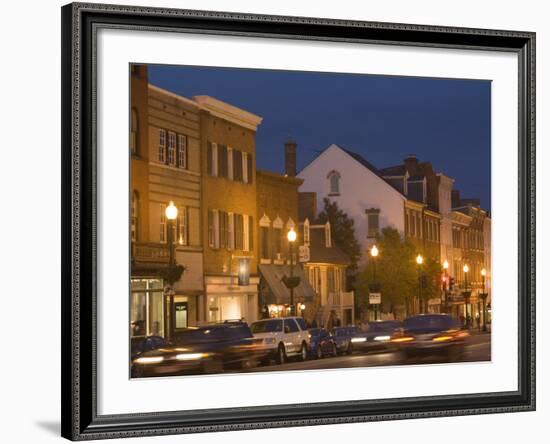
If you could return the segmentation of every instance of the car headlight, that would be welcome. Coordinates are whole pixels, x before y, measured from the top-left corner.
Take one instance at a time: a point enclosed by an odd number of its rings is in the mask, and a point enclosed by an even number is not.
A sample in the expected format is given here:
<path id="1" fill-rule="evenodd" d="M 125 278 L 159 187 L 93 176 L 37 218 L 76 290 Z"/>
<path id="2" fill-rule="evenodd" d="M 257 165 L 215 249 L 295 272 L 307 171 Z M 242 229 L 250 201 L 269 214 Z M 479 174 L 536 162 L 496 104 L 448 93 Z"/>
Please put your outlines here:
<path id="1" fill-rule="evenodd" d="M 176 355 L 175 359 L 178 360 L 182 361 L 193 360 L 198 360 L 204 358 L 208 356 L 208 354 L 202 353 L 184 353 Z"/>
<path id="2" fill-rule="evenodd" d="M 141 364 L 153 364 L 162 362 L 165 359 L 161 356 L 157 356 L 159 357 L 140 357 L 135 360 L 134 363 Z"/>
<path id="3" fill-rule="evenodd" d="M 264 343 L 267 344 L 275 344 L 276 340 L 277 339 L 270 337 L 272 338 L 264 338 Z"/>
<path id="4" fill-rule="evenodd" d="M 390 336 L 384 335 L 382 336 L 377 336 L 373 339 L 376 341 L 387 341 L 391 339 Z"/>
<path id="5" fill-rule="evenodd" d="M 360 343 L 368 341 L 366 337 L 354 337 L 356 338 L 352 338 L 351 341 L 353 343 Z"/>

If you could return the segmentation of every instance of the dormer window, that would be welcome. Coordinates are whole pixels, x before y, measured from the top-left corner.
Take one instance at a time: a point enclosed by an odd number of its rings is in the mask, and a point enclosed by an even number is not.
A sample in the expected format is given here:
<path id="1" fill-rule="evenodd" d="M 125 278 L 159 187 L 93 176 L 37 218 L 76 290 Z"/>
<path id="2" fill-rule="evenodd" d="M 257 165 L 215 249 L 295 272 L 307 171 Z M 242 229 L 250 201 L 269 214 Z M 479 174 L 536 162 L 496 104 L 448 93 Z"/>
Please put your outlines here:
<path id="1" fill-rule="evenodd" d="M 339 195 L 340 193 L 340 180 L 341 176 L 340 175 L 337 171 L 333 170 L 327 176 L 328 181 L 329 179 L 329 195 Z"/>
<path id="2" fill-rule="evenodd" d="M 325 244 L 326 248 L 331 248 L 332 243 L 331 236 L 331 229 L 330 224 L 328 221 L 325 225 Z"/>

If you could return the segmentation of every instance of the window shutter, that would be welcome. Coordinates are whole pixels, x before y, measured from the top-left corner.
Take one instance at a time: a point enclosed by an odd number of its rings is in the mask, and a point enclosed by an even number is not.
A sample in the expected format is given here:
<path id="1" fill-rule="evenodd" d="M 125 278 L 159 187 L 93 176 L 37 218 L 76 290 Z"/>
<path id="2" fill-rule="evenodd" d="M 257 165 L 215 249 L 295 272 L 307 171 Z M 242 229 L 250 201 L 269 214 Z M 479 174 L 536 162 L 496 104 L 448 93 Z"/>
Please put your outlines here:
<path id="1" fill-rule="evenodd" d="M 212 175 L 212 143 L 209 141 L 208 140 L 207 147 L 207 173 L 210 175 Z"/>
<path id="2" fill-rule="evenodd" d="M 248 182 L 249 184 L 253 184 L 254 180 L 253 182 L 252 162 L 252 158 L 253 156 L 250 152 L 247 157 L 247 162 L 248 178 Z"/>
<path id="3" fill-rule="evenodd" d="M 254 234 L 253 216 L 248 216 L 249 218 L 248 230 L 249 242 L 249 250 L 252 251 L 254 250 L 254 245 L 253 238 L 254 240 L 253 232 Z"/>

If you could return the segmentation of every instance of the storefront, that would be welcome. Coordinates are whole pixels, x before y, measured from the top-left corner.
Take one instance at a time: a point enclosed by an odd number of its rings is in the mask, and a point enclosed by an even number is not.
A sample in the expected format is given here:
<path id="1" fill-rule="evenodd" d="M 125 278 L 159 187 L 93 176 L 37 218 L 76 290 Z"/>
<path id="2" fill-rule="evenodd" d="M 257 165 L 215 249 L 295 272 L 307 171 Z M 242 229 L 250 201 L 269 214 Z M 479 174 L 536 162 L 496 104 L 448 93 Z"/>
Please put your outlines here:
<path id="1" fill-rule="evenodd" d="M 131 336 L 136 336 L 153 335 L 164 336 L 164 321 L 165 323 L 163 296 L 164 298 L 164 288 L 162 279 L 156 278 L 131 278 L 130 310 Z"/>
<path id="2" fill-rule="evenodd" d="M 214 322 L 229 320 L 241 319 L 249 323 L 258 319 L 258 288 L 259 278 L 251 276 L 247 285 L 238 285 L 238 277 L 230 276 L 205 276 L 206 290 L 206 305 L 207 321 Z"/>

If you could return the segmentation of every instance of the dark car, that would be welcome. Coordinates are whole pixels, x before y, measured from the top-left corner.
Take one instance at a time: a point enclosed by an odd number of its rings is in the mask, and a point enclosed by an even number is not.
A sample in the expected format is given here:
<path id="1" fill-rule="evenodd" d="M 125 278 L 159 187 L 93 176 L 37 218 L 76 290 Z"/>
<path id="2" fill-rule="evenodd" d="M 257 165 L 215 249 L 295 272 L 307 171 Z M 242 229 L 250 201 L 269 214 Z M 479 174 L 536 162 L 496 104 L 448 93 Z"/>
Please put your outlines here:
<path id="1" fill-rule="evenodd" d="M 227 369 L 234 368 L 247 368 L 265 357 L 268 352 L 262 342 L 254 338 L 247 324 L 243 322 L 227 322 L 223 323 L 206 325 L 196 328 L 190 328 L 177 334 L 172 344 L 143 353 L 133 360 L 132 373 L 133 377 L 158 376 L 201 373 L 220 373 Z"/>
<path id="2" fill-rule="evenodd" d="M 351 340 L 354 335 L 357 335 L 360 330 L 356 327 L 336 327 L 331 332 L 337 349 L 337 353 L 344 354 L 342 353 L 352 354 L 353 348 Z"/>
<path id="3" fill-rule="evenodd" d="M 403 321 L 403 335 L 391 341 L 397 345 L 406 358 L 421 355 L 434 355 L 443 356 L 452 361 L 458 360 L 462 357 L 469 334 L 461 329 L 459 322 L 450 316 L 445 314 L 424 314 L 409 317 Z"/>
<path id="4" fill-rule="evenodd" d="M 313 328 L 308 330 L 310 337 L 308 352 L 308 356 L 320 359 L 328 355 L 333 356 L 337 356 L 337 350 L 335 342 L 333 337 L 325 329 L 319 328 Z"/>
<path id="5" fill-rule="evenodd" d="M 400 321 L 389 320 L 385 321 L 374 321 L 369 323 L 364 331 L 355 326 L 355 332 L 351 338 L 351 346 L 353 351 L 365 351 L 363 352 L 392 350 L 396 348 L 392 341 L 392 340 L 400 336 L 402 331 L 402 325 Z"/>
<path id="6" fill-rule="evenodd" d="M 131 338 L 131 356 L 132 360 L 133 360 L 143 353 L 149 351 L 153 350 L 169 345 L 168 341 L 166 341 L 163 337 L 157 336 L 136 336 Z"/>

